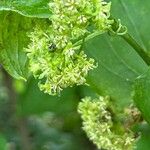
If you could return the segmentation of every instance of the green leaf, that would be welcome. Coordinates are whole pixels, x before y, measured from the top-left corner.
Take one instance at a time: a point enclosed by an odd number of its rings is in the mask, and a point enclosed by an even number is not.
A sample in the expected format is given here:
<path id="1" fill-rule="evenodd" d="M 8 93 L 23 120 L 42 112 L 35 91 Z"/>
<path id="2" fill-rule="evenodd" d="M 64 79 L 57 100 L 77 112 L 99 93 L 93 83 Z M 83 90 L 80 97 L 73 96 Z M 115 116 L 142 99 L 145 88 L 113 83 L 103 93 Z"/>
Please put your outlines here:
<path id="1" fill-rule="evenodd" d="M 102 35 L 104 36 L 99 36 L 87 42 L 86 45 L 87 53 L 97 61 L 99 65 L 98 68 L 91 72 L 88 78 L 88 82 L 99 94 L 106 95 L 111 95 L 112 99 L 116 100 L 118 104 L 123 105 L 123 106 L 127 104 L 131 101 L 131 94 L 133 81 L 140 75 L 148 69 L 148 67 L 143 61 L 139 55 L 135 51 L 135 50 L 119 37 L 110 37 L 107 35 Z M 148 0 L 145 0 L 144 3 L 140 0 L 125 0 L 127 1 L 119 0 L 112 0 L 112 13 L 113 17 L 121 19 L 123 24 L 127 25 L 129 28 L 129 33 L 133 34 L 136 40 L 140 42 L 143 47 L 149 47 L 149 45 L 144 43 L 149 43 L 149 34 L 148 27 L 150 24 L 149 20 L 147 18 L 148 14 L 150 14 L 149 10 L 150 5 Z"/>
<path id="2" fill-rule="evenodd" d="M 8 150 L 7 147 L 7 142 L 5 138 L 4 139 L 3 135 L 0 134 L 0 150 Z"/>
<path id="3" fill-rule="evenodd" d="M 28 75 L 28 62 L 24 49 L 28 45 L 29 41 L 29 39 L 27 36 L 27 32 L 31 31 L 33 29 L 35 21 L 31 18 L 27 18 L 20 15 L 23 15 L 29 17 L 47 18 L 50 17 L 51 13 L 48 6 L 49 0 L 37 0 L 39 1 L 31 0 L 14 0 L 16 1 L 8 0 L 1 0 L 0 3 L 0 62 L 8 72 L 9 74 L 18 79 L 22 79 L 26 80 L 26 79 Z M 18 13 L 13 13 L 16 12 Z"/>
<path id="4" fill-rule="evenodd" d="M 1 12 L 0 15 L 0 62 L 8 72 L 10 74 L 14 77 L 18 79 L 26 79 L 28 73 L 27 64 L 28 64 L 26 54 L 24 50 L 24 47 L 26 47 L 29 41 L 29 39 L 26 34 L 28 30 L 29 32 L 32 28 L 33 24 L 33 20 L 22 16 L 15 13 L 7 12 Z"/>
<path id="5" fill-rule="evenodd" d="M 140 139 L 137 143 L 137 148 L 134 150 L 143 150 L 141 149 L 145 150 L 149 150 L 150 146 L 150 135 L 145 133 L 144 135 L 142 132 Z"/>
<path id="6" fill-rule="evenodd" d="M 67 116 L 70 111 L 75 110 L 76 113 L 76 109 L 78 101 L 78 97 L 76 96 L 76 92 L 74 88 L 69 88 L 63 91 L 60 96 L 51 96 L 40 91 L 37 85 L 37 82 L 33 79 L 32 79 L 26 83 L 26 90 L 18 97 L 17 110 L 17 114 L 20 115 L 26 116 L 34 114 L 40 114 L 47 111 L 51 111 L 57 113 L 55 114 Z"/>
<path id="7" fill-rule="evenodd" d="M 131 99 L 130 93 L 131 94 L 133 80 L 141 74 L 146 71 L 148 67 L 132 48 L 127 45 L 122 39 L 116 38 L 111 38 L 106 35 L 102 35 L 94 38 L 86 44 L 87 53 L 97 61 L 99 65 L 98 66 L 95 70 L 91 71 L 88 78 L 88 82 L 99 94 L 112 96 L 110 97 L 115 100 L 120 104 L 123 105 L 129 104 L 128 103 Z"/>
<path id="8" fill-rule="evenodd" d="M 13 12 L 8 12 L 2 11 L 4 12 L 0 12 L 0 62 L 10 75 L 17 79 L 22 79 L 26 80 L 29 74 L 28 71 L 28 61 L 25 50 L 24 49 L 28 44 L 30 40 L 28 36 L 27 35 L 28 32 L 32 31 L 34 26 L 37 24 L 39 24 L 39 25 L 44 23 L 43 19 L 34 19 L 25 17 Z"/>
<path id="9" fill-rule="evenodd" d="M 149 93 L 150 89 L 150 68 L 146 73 L 138 77 L 135 81 L 134 85 L 134 89 L 133 98 L 135 103 L 142 113 L 143 116 L 147 122 L 149 122 L 150 125 L 150 91 Z"/>
<path id="10" fill-rule="evenodd" d="M 150 133 L 149 135 L 150 131 L 150 127 L 147 123 L 143 123 L 143 124 L 136 125 L 135 128 L 136 132 L 141 134 L 140 135 L 140 136 L 136 143 L 136 147 L 135 150 L 149 150 L 150 146 Z"/>
<path id="11" fill-rule="evenodd" d="M 49 4 L 50 0 L 12 0 L 14 1 L 10 0 L 1 0 L 0 3 L 0 11 L 4 10 L 7 11 L 14 11 L 22 15 L 29 17 L 31 17 L 46 18 L 50 17 L 51 13 L 49 9 L 48 2 Z"/>

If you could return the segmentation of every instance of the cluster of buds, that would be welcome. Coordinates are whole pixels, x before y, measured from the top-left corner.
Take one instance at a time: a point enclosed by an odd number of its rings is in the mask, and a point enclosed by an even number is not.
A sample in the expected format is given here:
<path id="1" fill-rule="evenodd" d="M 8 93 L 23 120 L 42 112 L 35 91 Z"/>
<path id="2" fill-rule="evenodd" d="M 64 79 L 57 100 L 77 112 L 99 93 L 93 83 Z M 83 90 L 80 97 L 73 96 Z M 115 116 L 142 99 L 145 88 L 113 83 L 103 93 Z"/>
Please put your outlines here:
<path id="1" fill-rule="evenodd" d="M 51 19 L 51 25 L 45 29 L 36 28 L 35 31 L 30 34 L 31 42 L 27 48 L 28 56 L 30 63 L 30 69 L 33 73 L 34 76 L 40 80 L 39 85 L 40 89 L 49 94 L 54 95 L 60 92 L 63 88 L 70 87 L 74 85 L 80 85 L 86 83 L 86 77 L 89 71 L 90 70 L 96 67 L 92 58 L 87 58 L 87 56 L 84 52 L 82 46 L 83 43 L 77 44 L 78 42 L 84 40 L 87 36 L 96 31 L 105 32 L 110 28 L 112 21 L 108 19 L 110 10 L 110 3 L 107 3 L 102 0 L 54 0 L 48 4 L 52 13 Z"/>
<path id="2" fill-rule="evenodd" d="M 112 120 L 112 116 L 109 110 L 110 106 L 110 103 L 108 98 L 101 97 L 98 99 L 94 99 L 93 101 L 90 97 L 86 97 L 80 102 L 78 107 L 78 111 L 81 115 L 81 117 L 83 121 L 83 129 L 86 133 L 88 137 L 93 143 L 97 145 L 98 149 L 115 150 L 133 150 L 135 146 L 135 140 L 133 132 L 132 132 L 128 130 L 128 132 L 118 133 L 118 128 L 116 133 L 114 124 L 113 124 Z"/>

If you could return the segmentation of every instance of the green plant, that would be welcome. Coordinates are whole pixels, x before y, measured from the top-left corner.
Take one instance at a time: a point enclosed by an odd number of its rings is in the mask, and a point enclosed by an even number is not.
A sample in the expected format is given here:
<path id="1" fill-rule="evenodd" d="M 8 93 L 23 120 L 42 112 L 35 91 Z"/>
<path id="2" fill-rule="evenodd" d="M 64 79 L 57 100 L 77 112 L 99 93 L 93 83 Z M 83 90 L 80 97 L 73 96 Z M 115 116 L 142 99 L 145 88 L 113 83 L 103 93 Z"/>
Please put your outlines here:
<path id="1" fill-rule="evenodd" d="M 112 0 L 108 2 L 101 0 L 40 0 L 36 1 L 32 0 L 24 1 L 26 0 L 18 1 L 2 0 L 0 3 L 0 60 L 3 67 L 11 76 L 18 80 L 23 80 L 28 83 L 32 75 L 37 79 L 40 90 L 54 96 L 61 95 L 69 87 L 84 85 L 89 86 L 94 92 L 89 93 L 79 90 L 81 94 L 80 98 L 87 95 L 91 96 L 91 98 L 86 98 L 79 105 L 79 111 L 83 120 L 83 128 L 86 132 L 88 137 L 100 148 L 116 150 L 127 149 L 140 149 L 138 143 L 143 136 L 139 134 L 138 126 L 143 126 L 143 124 L 150 123 L 149 98 L 149 86 L 150 82 L 149 71 L 150 59 L 149 46 L 149 22 L 148 18 L 150 6 L 148 0 L 144 0 L 143 4 L 140 0 L 128 0 L 125 2 L 122 0 Z M 137 111 L 130 111 L 127 115 L 125 112 L 126 109 L 135 110 L 135 105 L 140 110 L 141 114 Z M 103 123 L 108 127 L 106 132 L 101 132 Z M 96 97 L 100 96 L 104 97 L 96 100 L 92 101 Z M 132 115 L 133 112 L 139 115 Z M 105 98 L 108 94 L 109 99 Z M 101 106 L 103 103 L 105 107 Z M 22 90 L 25 90 L 23 86 Z M 134 107 L 130 107 L 132 104 Z"/>

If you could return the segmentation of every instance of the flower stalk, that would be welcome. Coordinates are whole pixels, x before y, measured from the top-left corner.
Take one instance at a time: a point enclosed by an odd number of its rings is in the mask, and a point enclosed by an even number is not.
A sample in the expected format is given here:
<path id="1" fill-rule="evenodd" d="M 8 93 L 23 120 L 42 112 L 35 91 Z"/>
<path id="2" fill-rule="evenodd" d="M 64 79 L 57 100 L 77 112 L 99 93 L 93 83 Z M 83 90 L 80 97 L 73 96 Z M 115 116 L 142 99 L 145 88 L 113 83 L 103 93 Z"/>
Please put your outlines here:
<path id="1" fill-rule="evenodd" d="M 150 65 L 150 56 L 148 54 L 137 42 L 129 33 L 127 33 L 121 36 L 129 45 L 133 47 L 133 48 L 141 57 L 148 66 Z"/>
<path id="2" fill-rule="evenodd" d="M 142 48 L 138 42 L 128 33 L 127 27 L 122 25 L 120 19 L 117 20 L 113 18 L 114 21 L 110 29 L 109 30 L 109 35 L 118 35 L 126 41 L 136 52 L 140 55 L 144 62 L 148 65 L 150 65 L 150 56 L 146 50 Z"/>

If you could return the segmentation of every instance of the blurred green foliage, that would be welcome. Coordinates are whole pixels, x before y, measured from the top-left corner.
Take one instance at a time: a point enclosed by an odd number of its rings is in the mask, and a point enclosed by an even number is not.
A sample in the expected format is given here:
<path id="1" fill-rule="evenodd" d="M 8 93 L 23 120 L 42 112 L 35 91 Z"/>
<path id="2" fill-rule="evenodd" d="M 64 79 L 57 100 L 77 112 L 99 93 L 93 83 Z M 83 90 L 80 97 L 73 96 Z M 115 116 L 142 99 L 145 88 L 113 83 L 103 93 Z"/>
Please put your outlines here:
<path id="1" fill-rule="evenodd" d="M 25 150 L 23 149 L 30 150 L 84 150 L 82 149 L 91 150 L 96 148 L 89 142 L 81 128 L 81 122 L 79 114 L 77 112 L 77 106 L 80 99 L 84 96 L 84 92 L 82 92 L 82 87 L 70 88 L 65 90 L 61 95 L 57 96 L 50 96 L 41 92 L 37 86 L 37 81 L 31 78 L 26 84 L 24 81 L 13 80 L 10 76 L 5 74 L 2 76 L 3 71 L 1 69 L 1 76 L 0 81 L 1 85 L 0 90 L 2 91 L 0 97 L 0 126 L 1 132 L 5 135 L 5 139 L 0 137 L 0 144 L 7 140 L 7 144 L 8 150 Z M 8 80 L 11 80 L 11 85 L 14 90 L 13 92 L 16 94 L 16 98 L 11 96 L 9 92 L 8 85 Z M 0 150 L 5 149 L 0 147 Z M 22 147 L 25 146 L 25 148 Z"/>
<path id="2" fill-rule="evenodd" d="M 0 129 L 1 133 L 0 138 L 0 150 L 96 150 L 95 146 L 91 143 L 89 141 L 82 130 L 80 117 L 77 113 L 77 107 L 78 103 L 85 95 L 95 97 L 95 93 L 87 86 L 78 86 L 80 87 L 65 89 L 61 96 L 50 96 L 42 93 L 37 86 L 37 81 L 31 78 L 27 83 L 20 81 L 15 80 L 5 74 L 8 78 L 5 79 L 2 75 L 3 71 L 1 69 L 0 80 L 0 92 Z M 144 124 L 135 126 L 134 130 L 141 133 L 141 137 L 137 143 L 137 150 L 149 150 L 149 146 L 150 136 L 149 134 L 150 128 L 147 124 Z M 16 100 L 9 95 L 7 84 L 8 80 L 11 80 L 12 86 L 16 95 L 17 95 Z M 13 100 L 16 102 L 12 105 Z M 12 113 L 11 109 L 14 111 Z M 13 106 L 15 109 L 13 110 Z"/>
<path id="3" fill-rule="evenodd" d="M 95 96 L 96 92 L 103 95 L 110 95 L 121 107 L 131 102 L 131 98 L 132 84 L 136 77 L 144 73 L 148 68 L 148 67 L 133 49 L 118 37 L 109 37 L 107 34 L 100 37 L 96 37 L 87 43 L 85 45 L 87 54 L 95 59 L 99 64 L 98 68 L 91 72 L 88 78 L 88 82 L 94 90 L 94 92 L 88 87 L 79 86 L 74 88 L 70 88 L 65 90 L 58 96 L 53 97 L 40 92 L 37 86 L 37 81 L 31 78 L 25 83 L 25 82 L 13 79 L 1 69 L 0 72 L 0 150 L 95 150 L 96 148 L 89 142 L 81 128 L 81 122 L 80 117 L 77 113 L 77 105 L 81 98 L 85 96 Z M 8 72 L 14 76 L 19 78 L 23 74 L 18 74 L 20 68 L 26 76 L 26 58 L 23 48 L 28 44 L 28 40 L 26 38 L 26 32 L 30 31 L 32 27 L 32 23 L 37 19 L 27 18 L 25 17 L 33 17 L 46 18 L 50 17 L 51 13 L 48 9 L 47 4 L 48 0 L 26 0 L 1 0 L 0 5 L 0 16 L 1 20 L 0 27 L 0 53 L 8 58 L 7 61 L 1 61 Z M 129 31 L 134 37 L 145 49 L 149 50 L 150 43 L 149 40 L 149 21 L 148 17 L 150 12 L 150 5 L 149 0 L 142 1 L 140 0 L 129 0 L 125 1 L 121 0 L 112 0 L 112 14 L 118 18 L 121 18 L 122 22 L 128 27 Z M 137 150 L 149 150 L 150 144 L 150 127 L 146 123 L 137 125 L 134 130 L 140 132 L 141 136 L 137 142 Z M 149 100 L 149 91 L 148 88 L 143 88 L 143 95 L 148 98 L 144 100 Z M 139 103 L 144 111 L 145 107 Z M 11 54 L 11 62 L 8 56 Z M 145 110 L 149 113 L 149 107 Z M 16 41 L 20 41 L 18 45 L 17 46 Z M 7 68 L 10 64 L 11 68 Z M 141 98 L 137 101 L 140 102 Z M 10 11 L 15 11 L 15 13 Z"/>

